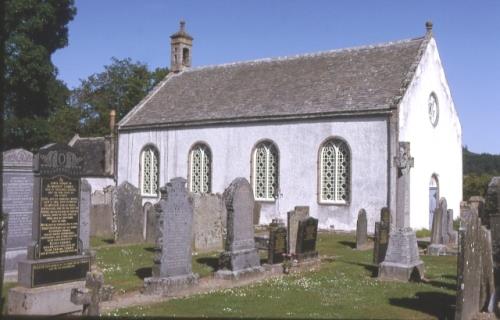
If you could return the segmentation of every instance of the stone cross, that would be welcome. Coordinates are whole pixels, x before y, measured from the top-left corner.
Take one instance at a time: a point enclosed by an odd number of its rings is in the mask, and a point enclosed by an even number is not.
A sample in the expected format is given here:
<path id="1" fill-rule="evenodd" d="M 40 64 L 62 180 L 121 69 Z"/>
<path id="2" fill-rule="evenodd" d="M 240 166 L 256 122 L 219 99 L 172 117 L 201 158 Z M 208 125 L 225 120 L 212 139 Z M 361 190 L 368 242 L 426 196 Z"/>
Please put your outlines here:
<path id="1" fill-rule="evenodd" d="M 100 302 L 108 301 L 112 299 L 113 291 L 113 287 L 109 285 L 104 285 L 104 280 L 102 272 L 92 271 L 87 273 L 86 278 L 85 289 L 75 288 L 71 290 L 71 302 L 78 305 L 83 305 L 82 315 L 87 316 L 100 316 Z"/>
<path id="2" fill-rule="evenodd" d="M 400 228 L 405 227 L 409 227 L 410 221 L 410 199 L 409 195 L 410 187 L 410 170 L 414 165 L 414 159 L 410 153 L 410 142 L 399 142 L 399 155 L 394 158 L 394 164 L 397 168 L 396 193 L 396 227 Z"/>

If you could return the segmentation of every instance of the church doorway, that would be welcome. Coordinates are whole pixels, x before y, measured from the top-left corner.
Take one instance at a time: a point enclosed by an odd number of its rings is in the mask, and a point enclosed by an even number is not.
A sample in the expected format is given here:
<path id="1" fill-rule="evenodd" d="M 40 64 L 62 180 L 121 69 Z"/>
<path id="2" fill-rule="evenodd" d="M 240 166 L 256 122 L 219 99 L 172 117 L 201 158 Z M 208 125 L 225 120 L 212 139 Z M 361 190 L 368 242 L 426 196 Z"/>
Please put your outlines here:
<path id="1" fill-rule="evenodd" d="M 432 230 L 432 226 L 434 210 L 435 210 L 438 204 L 439 194 L 439 188 L 437 176 L 434 173 L 431 177 L 429 187 L 429 230 Z"/>

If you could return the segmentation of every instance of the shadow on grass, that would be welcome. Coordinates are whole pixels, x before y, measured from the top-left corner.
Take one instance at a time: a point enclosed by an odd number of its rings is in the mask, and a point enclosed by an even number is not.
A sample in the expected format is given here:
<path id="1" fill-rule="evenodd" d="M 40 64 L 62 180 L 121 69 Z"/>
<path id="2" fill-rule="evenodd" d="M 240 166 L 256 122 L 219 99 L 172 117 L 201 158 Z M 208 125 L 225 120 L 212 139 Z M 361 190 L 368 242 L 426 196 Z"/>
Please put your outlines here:
<path id="1" fill-rule="evenodd" d="M 144 280 L 144 278 L 148 277 L 152 277 L 152 267 L 142 267 L 144 268 L 140 268 L 135 271 L 136 277 L 137 275 L 140 279 Z"/>
<path id="2" fill-rule="evenodd" d="M 339 241 L 339 243 L 343 245 L 352 248 L 350 249 L 355 249 L 356 245 L 356 243 L 351 241 Z"/>
<path id="3" fill-rule="evenodd" d="M 357 262 L 349 261 L 344 261 L 344 262 L 349 264 L 361 266 L 371 273 L 370 277 L 375 278 L 378 276 L 378 266 L 371 264 Z"/>
<path id="4" fill-rule="evenodd" d="M 153 252 L 154 253 L 155 252 L 155 248 L 153 247 L 145 247 L 144 250 L 149 252 Z"/>
<path id="5" fill-rule="evenodd" d="M 443 275 L 442 277 L 446 279 L 450 279 L 456 281 L 457 281 L 457 276 L 455 275 Z"/>
<path id="6" fill-rule="evenodd" d="M 211 268 L 214 272 L 218 270 L 219 268 L 219 258 L 217 257 L 201 257 L 196 259 L 196 260 L 199 264 L 203 264 Z"/>
<path id="7" fill-rule="evenodd" d="M 101 241 L 107 244 L 115 244 L 115 240 L 113 238 L 109 238 L 107 239 L 102 239 Z"/>
<path id="8" fill-rule="evenodd" d="M 455 303 L 456 298 L 454 295 L 437 292 L 417 292 L 414 298 L 389 298 L 389 304 L 393 305 L 422 312 L 438 318 L 439 319 L 454 319 Z"/>
<path id="9" fill-rule="evenodd" d="M 440 281 L 431 280 L 426 282 L 427 283 L 433 286 L 440 288 L 444 288 L 446 289 L 455 291 L 457 288 L 457 287 L 456 283 L 451 283 Z"/>

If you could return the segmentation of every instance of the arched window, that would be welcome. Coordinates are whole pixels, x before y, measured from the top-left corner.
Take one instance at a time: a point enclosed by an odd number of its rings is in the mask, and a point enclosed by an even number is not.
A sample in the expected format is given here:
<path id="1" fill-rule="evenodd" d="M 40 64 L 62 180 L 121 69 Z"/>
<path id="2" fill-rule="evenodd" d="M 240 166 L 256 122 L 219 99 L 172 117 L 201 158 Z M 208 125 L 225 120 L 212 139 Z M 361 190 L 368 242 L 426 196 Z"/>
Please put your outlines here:
<path id="1" fill-rule="evenodd" d="M 207 145 L 201 144 L 197 144 L 191 149 L 189 157 L 190 169 L 190 191 L 194 193 L 209 193 L 211 190 L 211 154 L 210 150 Z"/>
<path id="2" fill-rule="evenodd" d="M 143 195 L 154 196 L 158 196 L 159 184 L 159 160 L 158 151 L 152 146 L 146 146 L 141 153 L 141 192 Z"/>
<path id="3" fill-rule="evenodd" d="M 351 172 L 350 153 L 348 146 L 344 141 L 337 139 L 330 139 L 323 144 L 320 150 L 320 202 L 327 203 L 332 203 L 343 204 L 349 202 L 350 192 L 350 176 Z"/>
<path id="4" fill-rule="evenodd" d="M 254 149 L 253 158 L 253 183 L 255 199 L 258 200 L 275 200 L 278 194 L 279 184 L 279 159 L 277 147 L 271 142 L 267 141 L 258 144 Z"/>

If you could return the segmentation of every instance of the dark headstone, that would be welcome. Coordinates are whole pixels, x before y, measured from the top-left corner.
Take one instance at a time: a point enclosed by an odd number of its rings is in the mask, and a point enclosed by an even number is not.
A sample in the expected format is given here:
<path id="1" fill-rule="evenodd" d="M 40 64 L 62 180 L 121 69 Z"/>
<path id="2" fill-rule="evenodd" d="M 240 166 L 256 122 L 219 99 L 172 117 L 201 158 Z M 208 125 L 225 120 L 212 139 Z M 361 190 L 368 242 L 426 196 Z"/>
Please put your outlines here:
<path id="1" fill-rule="evenodd" d="M 367 245 L 368 236 L 367 235 L 367 220 L 366 211 L 363 209 L 361 209 L 358 214 L 356 233 L 356 249 L 361 250 L 361 249 L 365 249 Z"/>
<path id="2" fill-rule="evenodd" d="M 287 219 L 288 233 L 287 237 L 288 241 L 288 251 L 291 255 L 296 253 L 297 238 L 299 221 L 308 217 L 309 215 L 309 206 L 296 206 L 294 210 L 287 212 Z"/>
<path id="3" fill-rule="evenodd" d="M 33 190 L 34 183 L 33 168 L 33 156 L 31 152 L 21 149 L 13 149 L 3 153 L 2 183 L 3 187 L 2 210 L 8 219 L 8 233 L 6 233 L 6 247 L 2 246 L 2 250 L 6 249 L 5 252 L 5 275 L 15 276 L 17 272 L 17 265 L 19 261 L 27 258 L 27 247 L 31 243 L 32 235 Z"/>
<path id="4" fill-rule="evenodd" d="M 381 214 L 380 222 L 375 222 L 374 246 L 373 263 L 379 265 L 384 259 L 386 254 L 389 241 L 390 231 L 390 210 L 385 207 L 381 209 Z"/>
<path id="5" fill-rule="evenodd" d="M 318 253 L 316 250 L 317 235 L 318 227 L 318 220 L 312 217 L 308 217 L 299 221 L 299 225 L 297 237 L 296 252 L 298 260 L 313 258 L 317 257 Z"/>
<path id="6" fill-rule="evenodd" d="M 255 247 L 253 222 L 254 202 L 254 198 L 252 189 L 248 181 L 244 178 L 236 178 L 224 192 L 223 197 L 226 205 L 227 213 L 227 234 L 225 246 L 225 250 L 221 255 L 219 259 L 219 265 L 221 270 L 217 271 L 216 277 L 226 279 L 233 279 L 253 273 L 263 271 L 257 251 Z"/>
<path id="7" fill-rule="evenodd" d="M 91 236 L 101 237 L 106 238 L 114 238 L 113 223 L 113 203 L 115 188 L 114 186 L 109 186 L 105 188 L 104 187 L 103 191 L 97 190 L 92 194 L 91 201 L 92 204 L 90 214 L 90 232 Z"/>
<path id="8" fill-rule="evenodd" d="M 137 243 L 144 241 L 143 233 L 144 221 L 142 206 L 142 198 L 138 188 L 126 181 L 125 181 L 116 188 L 116 201 L 115 208 L 116 230 L 115 241 L 120 244 Z"/>
<path id="9" fill-rule="evenodd" d="M 197 283 L 198 279 L 198 275 L 192 273 L 192 257 L 191 253 L 192 243 L 193 207 L 192 200 L 189 196 L 186 186 L 186 180 L 183 178 L 174 178 L 161 190 L 162 196 L 157 207 L 161 210 L 163 231 L 161 235 L 163 237 L 161 251 L 161 258 L 159 268 L 159 275 L 148 278 L 144 279 L 145 293 L 150 294 L 160 294 L 164 296 L 169 296 L 180 290 Z"/>
<path id="10" fill-rule="evenodd" d="M 268 261 L 269 264 L 275 264 L 283 262 L 284 256 L 287 252 L 287 229 L 282 226 L 278 226 L 270 230 L 269 238 Z"/>
<path id="11" fill-rule="evenodd" d="M 90 270 L 90 256 L 82 252 L 82 244 L 80 237 L 81 185 L 80 176 L 83 158 L 77 151 L 67 145 L 53 144 L 40 149 L 33 159 L 33 166 L 35 171 L 33 205 L 34 209 L 33 222 L 33 243 L 28 250 L 28 260 L 24 260 L 19 263 L 18 283 L 29 288 L 85 279 L 86 272 Z"/>

